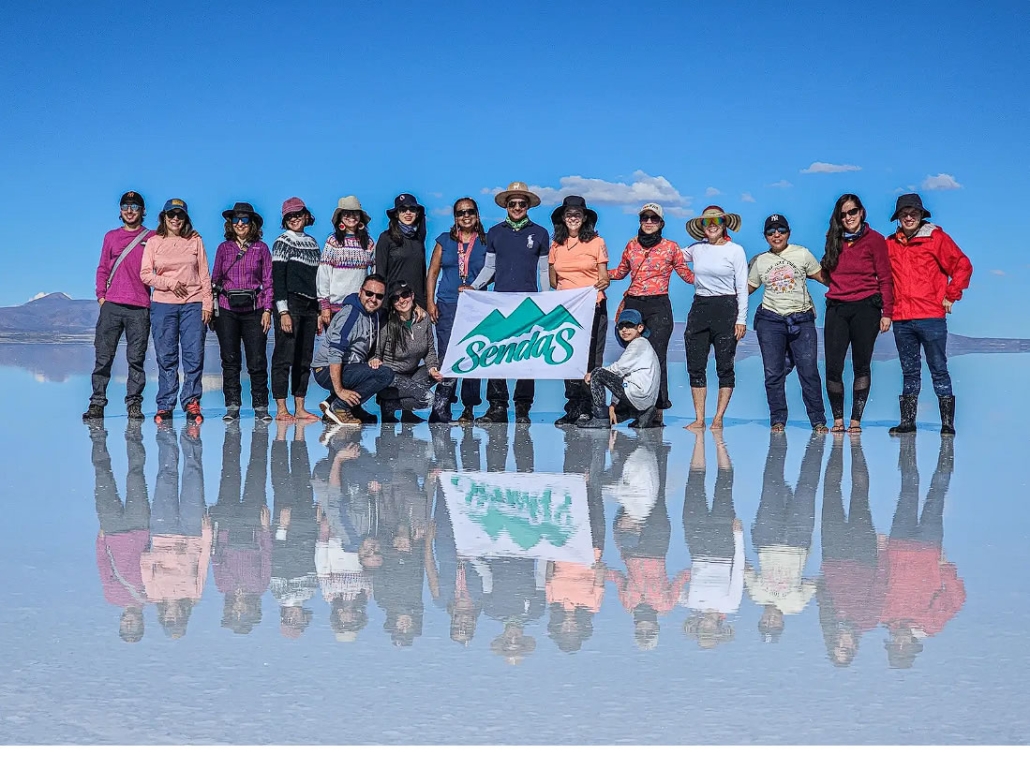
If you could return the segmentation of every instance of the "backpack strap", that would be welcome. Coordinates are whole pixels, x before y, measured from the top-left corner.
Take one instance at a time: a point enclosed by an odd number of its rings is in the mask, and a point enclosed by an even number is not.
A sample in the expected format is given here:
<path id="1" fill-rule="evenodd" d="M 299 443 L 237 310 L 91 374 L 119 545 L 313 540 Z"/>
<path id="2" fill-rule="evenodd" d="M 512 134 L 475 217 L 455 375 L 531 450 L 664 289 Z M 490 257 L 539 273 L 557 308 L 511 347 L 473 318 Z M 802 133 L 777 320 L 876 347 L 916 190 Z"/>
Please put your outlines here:
<path id="1" fill-rule="evenodd" d="M 141 233 L 134 238 L 125 248 L 117 259 L 112 267 L 106 282 L 106 290 L 109 290 L 116 272 L 129 253 L 143 241 L 152 231 L 143 227 Z"/>

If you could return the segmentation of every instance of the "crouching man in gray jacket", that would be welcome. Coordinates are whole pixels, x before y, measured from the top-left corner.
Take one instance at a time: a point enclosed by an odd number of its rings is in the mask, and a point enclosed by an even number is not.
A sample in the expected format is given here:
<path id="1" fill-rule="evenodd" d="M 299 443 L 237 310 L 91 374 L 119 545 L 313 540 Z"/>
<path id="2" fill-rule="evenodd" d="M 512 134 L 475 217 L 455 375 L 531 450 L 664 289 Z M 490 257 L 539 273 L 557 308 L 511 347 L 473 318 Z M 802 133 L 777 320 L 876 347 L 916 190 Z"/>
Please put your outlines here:
<path id="1" fill-rule="evenodd" d="M 393 370 L 385 366 L 373 367 L 368 364 L 377 347 L 380 331 L 380 311 L 386 292 L 385 280 L 380 274 L 370 274 L 364 281 L 358 292 L 349 296 L 344 300 L 341 310 L 334 316 L 312 361 L 312 374 L 319 385 L 329 391 L 329 397 L 319 405 L 325 418 L 339 425 L 359 425 L 376 419 L 361 408 L 362 404 L 393 383 L 395 374 Z"/>

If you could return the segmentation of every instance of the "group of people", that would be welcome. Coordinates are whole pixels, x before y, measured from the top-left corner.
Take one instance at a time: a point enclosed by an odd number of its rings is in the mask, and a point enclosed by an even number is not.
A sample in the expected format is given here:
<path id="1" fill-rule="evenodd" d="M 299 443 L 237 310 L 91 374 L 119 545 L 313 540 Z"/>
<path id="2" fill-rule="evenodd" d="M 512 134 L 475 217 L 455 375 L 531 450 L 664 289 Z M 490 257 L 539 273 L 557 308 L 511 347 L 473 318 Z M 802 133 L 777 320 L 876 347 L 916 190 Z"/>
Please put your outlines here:
<path id="1" fill-rule="evenodd" d="M 238 421 L 224 431 L 217 497 L 208 505 L 200 428 L 192 423 L 179 432 L 166 423 L 157 430 L 158 471 L 151 498 L 144 474 L 146 451 L 139 422 L 125 431 L 128 471 L 120 496 L 105 429 L 90 425 L 99 529 L 95 558 L 106 600 L 121 609 L 120 636 L 129 643 L 143 638 L 145 611 L 153 611 L 168 638 L 181 638 L 212 577 L 222 601 L 222 627 L 240 635 L 261 624 L 265 592 L 274 597 L 281 633 L 290 640 L 303 635 L 314 619 L 313 602 L 320 593 L 328 609 L 328 627 L 340 642 L 354 642 L 377 613 L 394 645 L 411 646 L 422 635 L 428 602 L 447 615 L 450 639 L 466 647 L 495 622 L 490 650 L 514 662 L 533 652 L 538 622 L 562 652 L 573 653 L 587 646 L 607 594 L 609 610 L 625 610 L 633 619 L 633 641 L 642 651 L 655 648 L 663 625 L 678 615 L 686 638 L 706 650 L 732 642 L 746 596 L 756 606 L 757 630 L 764 640 L 777 641 L 801 613 L 816 603 L 829 659 L 835 666 L 851 665 L 866 634 L 881 626 L 887 631 L 887 660 L 893 667 L 910 667 L 927 638 L 937 635 L 965 603 L 964 585 L 943 551 L 943 513 L 953 467 L 953 440 L 942 439 L 931 481 L 922 503 L 914 434 L 899 439 L 900 492 L 889 536 L 877 535 L 871 511 L 869 475 L 859 436 L 834 435 L 825 467 L 826 435 L 811 435 L 794 484 L 786 479 L 788 433 L 771 433 L 748 550 L 734 495 L 734 469 L 725 440 L 717 439 L 714 495 L 705 489 L 709 476 L 704 433 L 697 432 L 682 493 L 682 536 L 690 557 L 689 569 L 673 568 L 669 560 L 673 526 L 667 506 L 669 449 L 660 429 L 636 434 L 564 431 L 564 453 L 554 468 L 540 466 L 529 431 L 518 431 L 512 444 L 507 424 L 461 431 L 433 427 L 428 441 L 407 430 L 384 430 L 371 441 L 327 427 L 321 439 L 327 450 L 312 466 L 304 423 L 256 424 L 246 444 Z M 520 555 L 509 546 L 468 548 L 470 521 L 464 491 L 453 497 L 446 492 L 464 474 L 504 472 L 511 452 L 520 481 L 551 489 L 539 470 L 560 469 L 567 480 L 584 478 L 585 501 L 574 516 L 591 530 L 576 558 L 561 547 L 548 559 Z M 808 569 L 822 486 L 820 577 Z M 850 449 L 850 506 L 842 498 L 846 447 Z M 498 474 L 501 494 L 515 474 Z"/>
<path id="2" fill-rule="evenodd" d="M 159 370 L 156 422 L 172 420 L 177 394 L 188 419 L 200 421 L 205 329 L 211 325 L 219 340 L 227 421 L 240 418 L 242 357 L 245 353 L 255 419 L 270 422 L 266 334 L 275 329 L 270 385 L 279 421 L 317 421 L 305 404 L 310 376 L 329 393 L 319 404 L 322 419 L 345 426 L 378 422 L 363 406 L 375 396 L 383 423 L 424 421 L 414 412 L 430 408 L 430 423 L 453 423 L 452 404 L 461 401 L 460 425 L 507 423 L 510 393 L 506 380 L 487 381 L 487 411 L 477 418 L 473 409 L 482 403 L 480 380 L 444 377 L 441 371 L 462 291 L 532 292 L 592 287 L 598 290 L 584 378 L 565 382 L 565 413 L 555 424 L 602 429 L 629 418 L 636 427 L 660 426 L 669 407 L 667 348 L 674 327 L 669 285 L 673 272 L 695 288 L 684 337 L 695 418 L 687 428 L 705 429 L 708 359 L 714 350 L 719 390 L 712 429 L 720 428 L 735 385 L 734 356 L 747 328 L 748 294 L 764 289 L 754 323 L 762 355 L 772 431 L 783 431 L 788 419 L 784 379 L 796 367 L 809 420 L 814 431 L 859 431 L 869 393 L 871 360 L 876 336 L 893 328 L 903 374 L 898 433 L 914 432 L 923 352 L 929 368 L 945 434 L 954 434 L 955 399 L 947 366 L 947 315 L 970 283 L 971 261 L 931 218 L 918 193 L 901 194 L 895 205 L 896 231 L 886 238 L 868 226 L 866 210 L 857 195 L 843 194 L 833 206 L 822 259 L 790 240 L 790 225 L 782 213 L 768 216 L 763 230 L 769 249 L 750 260 L 730 235 L 740 230 L 741 216 L 711 205 L 685 225 L 695 243 L 685 248 L 664 236 L 663 206 L 649 202 L 639 210 L 639 230 L 611 268 L 606 243 L 596 230 L 598 215 L 581 196 L 568 196 L 551 214 L 552 233 L 529 217 L 542 200 L 520 181 L 494 196 L 505 220 L 486 231 L 475 199 L 462 197 L 453 204 L 454 226 L 438 236 L 427 258 L 425 209 L 412 194 L 400 194 L 386 214 L 389 226 L 375 241 L 368 230 L 371 218 L 354 195 L 340 198 L 332 217 L 332 231 L 322 246 L 305 230 L 316 221 L 303 200 L 292 196 L 281 205 L 281 233 L 269 249 L 263 240 L 263 217 L 244 201 L 223 212 L 225 231 L 210 271 L 203 240 L 193 229 L 185 200 L 172 198 L 163 205 L 155 232 L 144 228 L 145 204 L 139 192 L 126 192 L 119 203 L 122 226 L 106 234 L 95 280 L 99 304 L 93 391 L 84 419 L 102 419 L 116 346 L 124 333 L 129 369 L 126 399 L 129 419 L 143 419 L 144 360 L 151 332 Z M 827 285 L 824 333 L 826 390 L 833 422 L 828 428 L 819 371 L 815 307 L 806 283 L 811 279 Z M 609 318 L 606 290 L 630 277 L 614 320 L 623 353 L 615 363 L 603 365 Z M 515 422 L 529 424 L 535 389 L 533 380 L 517 380 L 514 392 Z M 850 349 L 854 375 L 850 420 L 845 424 L 844 364 Z"/>

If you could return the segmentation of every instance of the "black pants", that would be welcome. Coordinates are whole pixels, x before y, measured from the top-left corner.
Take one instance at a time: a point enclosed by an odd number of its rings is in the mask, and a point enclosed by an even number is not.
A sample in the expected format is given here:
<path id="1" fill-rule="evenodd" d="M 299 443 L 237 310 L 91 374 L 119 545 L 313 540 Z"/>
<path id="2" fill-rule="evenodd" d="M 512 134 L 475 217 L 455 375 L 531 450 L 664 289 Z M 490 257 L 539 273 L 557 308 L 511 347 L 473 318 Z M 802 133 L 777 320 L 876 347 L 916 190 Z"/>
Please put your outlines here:
<path id="1" fill-rule="evenodd" d="M 306 397 L 317 327 L 319 311 L 317 300 L 291 293 L 288 297 L 288 309 L 291 316 L 293 331 L 291 335 L 282 332 L 280 316 L 275 317 L 275 344 L 273 352 L 271 379 L 273 398 L 277 400 L 285 399 L 290 389 L 295 397 Z"/>
<path id="2" fill-rule="evenodd" d="M 824 329 L 824 350 L 826 365 L 826 390 L 834 420 L 844 419 L 844 395 L 843 374 L 846 356 L 850 346 L 854 379 L 853 390 L 852 420 L 860 422 L 868 398 L 871 381 L 871 362 L 881 317 L 882 300 L 878 294 L 852 303 L 827 299 Z"/>
<path id="3" fill-rule="evenodd" d="M 492 406 L 497 405 L 507 408 L 509 400 L 509 392 L 507 381 L 502 379 L 489 379 L 487 387 L 487 401 Z M 515 385 L 514 400 L 516 405 L 524 405 L 528 408 L 532 407 L 535 394 L 535 380 L 526 380 L 518 379 Z"/>
<path id="4" fill-rule="evenodd" d="M 594 418 L 607 418 L 608 414 L 607 393 L 612 393 L 612 404 L 615 408 L 616 414 L 616 421 L 620 422 L 630 418 L 636 418 L 640 416 L 642 411 L 636 408 L 625 394 L 624 383 L 624 378 L 604 368 L 598 367 L 591 371 L 591 381 L 588 387 L 591 395 L 591 413 Z"/>
<path id="5" fill-rule="evenodd" d="M 604 365 L 604 354 L 606 343 L 608 320 L 607 305 L 606 298 L 596 306 L 591 329 L 591 336 L 586 371 L 591 371 Z M 582 379 L 573 379 L 565 381 L 566 413 L 575 416 L 591 413 L 591 389 Z"/>
<path id="6" fill-rule="evenodd" d="M 690 386 L 694 388 L 707 387 L 706 369 L 710 349 L 714 347 L 719 388 L 733 388 L 735 384 L 734 361 L 737 343 L 734 331 L 737 314 L 737 299 L 735 295 L 706 297 L 695 295 L 688 317 L 684 337 Z"/>
<path id="7" fill-rule="evenodd" d="M 128 365 L 128 375 L 125 400 L 126 404 L 141 403 L 146 379 L 144 365 L 150 331 L 150 309 L 145 307 L 137 307 L 106 301 L 100 308 L 95 333 L 95 366 L 92 376 L 93 392 L 90 401 L 91 405 L 107 406 L 106 392 L 111 376 L 111 369 L 123 331 L 126 339 L 126 354 Z"/>
<path id="8" fill-rule="evenodd" d="M 648 339 L 659 360 L 661 372 L 659 393 L 656 408 L 663 411 L 672 407 L 668 394 L 668 382 L 667 365 L 668 347 L 674 327 L 672 307 L 668 294 L 641 296 L 625 295 L 623 301 L 623 309 L 635 309 L 640 312 L 645 325 L 651 334 Z"/>
<path id="9" fill-rule="evenodd" d="M 843 477 L 843 446 L 835 443 L 831 448 L 829 459 L 825 470 L 821 519 L 822 556 L 824 560 L 834 560 L 855 561 L 867 564 L 875 564 L 877 560 L 877 537 L 872 519 L 869 498 L 869 475 L 861 445 L 855 442 L 851 446 L 851 484 L 849 512 L 845 514 L 841 485 Z"/>
<path id="10" fill-rule="evenodd" d="M 214 324 L 220 348 L 225 406 L 241 406 L 241 343 L 245 354 L 250 383 L 253 408 L 268 408 L 268 379 L 266 345 L 267 337 L 261 326 L 262 310 L 240 313 L 220 308 Z"/>

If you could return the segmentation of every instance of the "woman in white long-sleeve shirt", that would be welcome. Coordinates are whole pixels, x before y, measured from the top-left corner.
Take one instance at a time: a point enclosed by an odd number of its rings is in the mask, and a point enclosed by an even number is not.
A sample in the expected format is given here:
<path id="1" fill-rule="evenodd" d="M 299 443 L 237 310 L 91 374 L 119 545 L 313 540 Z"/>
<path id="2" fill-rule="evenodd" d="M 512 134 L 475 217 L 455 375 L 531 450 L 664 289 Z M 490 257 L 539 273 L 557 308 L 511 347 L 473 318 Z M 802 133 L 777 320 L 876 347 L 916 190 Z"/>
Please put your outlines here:
<path id="1" fill-rule="evenodd" d="M 704 430 L 707 389 L 706 369 L 710 349 L 714 347 L 719 386 L 717 408 L 711 428 L 720 429 L 735 385 L 734 360 L 737 342 L 745 335 L 748 303 L 747 274 L 747 259 L 744 250 L 728 238 L 728 230 L 739 231 L 741 220 L 738 214 L 726 214 L 719 206 L 708 206 L 701 216 L 690 220 L 686 226 L 688 233 L 700 241 L 684 250 L 686 261 L 691 264 L 695 277 L 695 296 L 688 317 L 684 338 L 687 356 L 687 366 L 695 411 L 695 421 L 685 427 Z"/>

